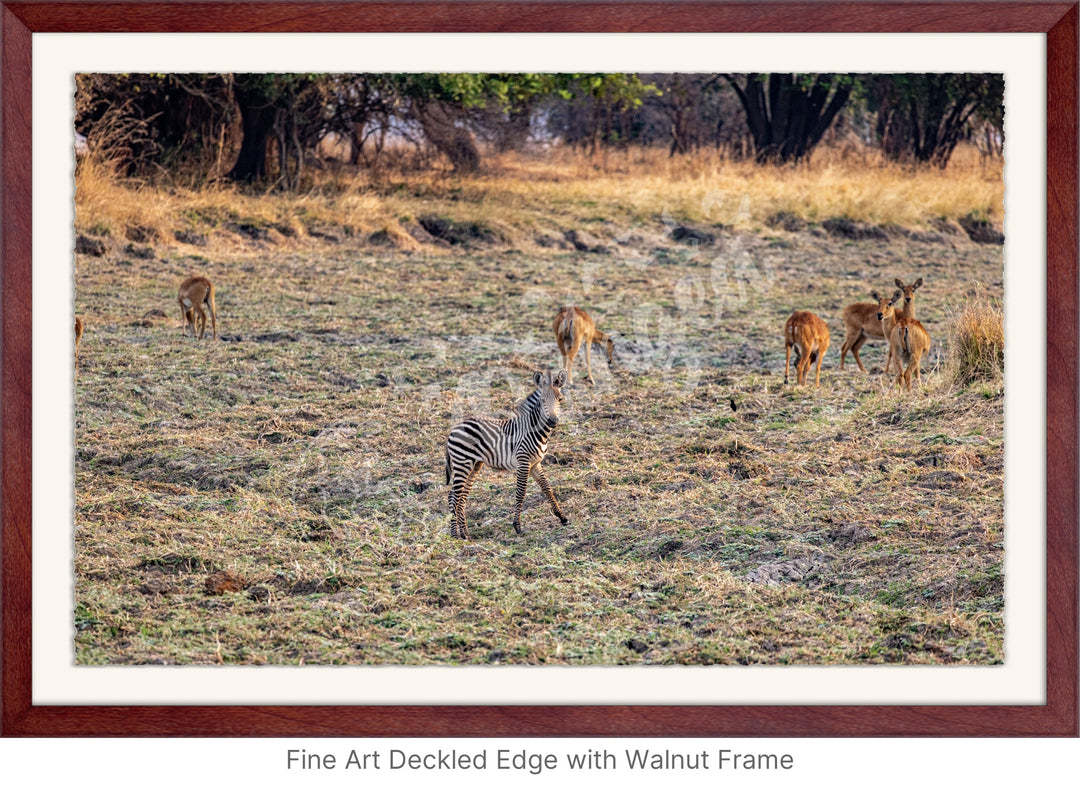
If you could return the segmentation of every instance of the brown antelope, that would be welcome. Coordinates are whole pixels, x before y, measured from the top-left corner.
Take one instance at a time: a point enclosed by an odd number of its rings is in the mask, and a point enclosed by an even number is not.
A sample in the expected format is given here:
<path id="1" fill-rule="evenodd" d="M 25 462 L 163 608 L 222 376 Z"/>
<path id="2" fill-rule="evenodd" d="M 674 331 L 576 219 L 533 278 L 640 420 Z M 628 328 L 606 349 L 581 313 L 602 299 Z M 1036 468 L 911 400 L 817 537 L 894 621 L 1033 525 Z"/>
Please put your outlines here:
<path id="1" fill-rule="evenodd" d="M 872 294 L 877 303 L 863 302 L 851 304 L 844 311 L 842 317 L 846 331 L 846 336 L 841 348 L 840 370 L 844 370 L 846 355 L 850 350 L 852 354 L 860 371 L 866 371 L 858 354 L 859 350 L 869 338 L 889 340 L 887 331 L 883 331 L 879 317 L 882 300 L 875 290 Z M 898 278 L 894 281 L 905 296 L 903 307 L 898 311 L 898 315 L 914 318 L 914 304 L 913 299 L 915 290 L 921 286 L 923 281 L 921 277 L 908 287 Z"/>
<path id="2" fill-rule="evenodd" d="M 894 357 L 894 351 L 889 340 L 896 321 L 900 314 L 893 306 L 903 294 L 902 290 L 897 289 L 891 297 L 882 297 L 874 290 L 871 295 L 877 300 L 877 310 L 874 316 L 880 327 L 888 346 L 887 358 L 884 367 L 884 372 L 886 376 L 890 374 Z"/>
<path id="3" fill-rule="evenodd" d="M 916 379 L 921 386 L 921 374 L 920 365 L 922 356 L 930 349 L 931 339 L 922 324 L 917 319 L 904 317 L 895 306 L 904 292 L 897 291 L 881 312 L 883 325 L 889 330 L 889 359 L 886 370 L 887 375 L 893 359 L 897 360 L 898 372 L 896 384 L 905 386 L 907 390 L 911 391 L 911 378 L 913 370 Z"/>
<path id="4" fill-rule="evenodd" d="M 75 367 L 77 372 L 79 353 L 79 345 L 83 331 L 83 321 L 76 315 L 74 322 L 75 354 Z"/>
<path id="5" fill-rule="evenodd" d="M 883 301 L 876 291 L 871 292 L 875 302 L 865 302 L 853 303 L 844 309 L 842 317 L 846 332 L 846 336 L 841 348 L 840 370 L 844 369 L 846 355 L 850 350 L 859 369 L 864 372 L 866 371 L 859 356 L 859 350 L 868 339 L 881 339 L 887 341 L 888 335 L 883 329 L 879 316 Z"/>
<path id="6" fill-rule="evenodd" d="M 914 292 L 924 283 L 921 277 L 909 285 L 905 285 L 899 278 L 895 279 L 896 286 L 902 291 L 904 299 L 901 307 L 896 310 L 897 318 L 902 318 L 914 319 Z"/>
<path id="7" fill-rule="evenodd" d="M 184 330 L 186 335 L 190 326 L 193 335 L 201 339 L 205 332 L 206 314 L 202 307 L 204 303 L 208 305 L 211 317 L 213 338 L 216 339 L 216 311 L 214 297 L 214 286 L 207 278 L 199 276 L 187 277 L 181 284 L 178 293 L 178 297 L 185 325 Z"/>
<path id="8" fill-rule="evenodd" d="M 572 306 L 566 306 L 558 312 L 553 323 L 553 327 L 557 343 L 563 359 L 563 367 L 567 372 L 567 386 L 572 385 L 572 366 L 580 347 L 584 342 L 588 381 L 595 385 L 591 372 L 590 349 L 592 343 L 606 343 L 606 351 L 609 367 L 612 363 L 614 341 L 610 336 L 598 331 L 591 317 L 582 309 Z"/>
<path id="9" fill-rule="evenodd" d="M 805 385 L 806 375 L 812 362 L 816 359 L 815 387 L 819 385 L 821 363 L 830 342 L 830 336 L 828 328 L 824 321 L 812 313 L 805 311 L 795 311 L 787 321 L 784 331 L 786 353 L 784 383 L 788 384 L 791 350 L 794 345 L 798 356 L 796 363 L 797 385 Z"/>

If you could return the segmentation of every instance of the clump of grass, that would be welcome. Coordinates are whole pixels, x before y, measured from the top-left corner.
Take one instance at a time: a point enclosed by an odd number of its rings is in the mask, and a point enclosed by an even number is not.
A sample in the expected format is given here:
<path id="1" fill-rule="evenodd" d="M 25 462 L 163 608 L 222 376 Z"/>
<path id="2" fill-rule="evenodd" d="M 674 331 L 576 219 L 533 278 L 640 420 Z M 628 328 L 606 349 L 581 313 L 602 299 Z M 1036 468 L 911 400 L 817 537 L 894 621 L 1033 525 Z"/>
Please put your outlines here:
<path id="1" fill-rule="evenodd" d="M 978 381 L 1001 381 L 1004 371 L 1004 337 L 1003 310 L 999 302 L 986 298 L 979 297 L 967 303 L 955 313 L 950 322 L 945 370 L 946 379 L 959 387 Z"/>

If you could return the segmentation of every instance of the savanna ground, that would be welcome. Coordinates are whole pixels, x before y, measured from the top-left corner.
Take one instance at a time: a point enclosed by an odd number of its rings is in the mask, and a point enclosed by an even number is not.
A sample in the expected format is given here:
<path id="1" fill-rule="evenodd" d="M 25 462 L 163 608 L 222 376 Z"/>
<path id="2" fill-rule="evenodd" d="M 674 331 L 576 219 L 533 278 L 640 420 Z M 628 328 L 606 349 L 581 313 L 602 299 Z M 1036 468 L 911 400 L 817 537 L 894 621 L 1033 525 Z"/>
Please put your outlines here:
<path id="1" fill-rule="evenodd" d="M 76 312 L 85 320 L 76 390 L 75 649 L 80 664 L 730 664 L 990 664 L 1003 662 L 1003 387 L 1000 377 L 959 385 L 945 375 L 951 317 L 975 296 L 1003 298 L 1001 246 L 973 242 L 956 224 L 974 217 L 1000 222 L 1001 169 L 972 163 L 943 174 L 830 163 L 797 169 L 641 164 L 628 160 L 599 167 L 540 159 L 511 160 L 470 180 L 407 174 L 297 198 L 218 191 L 153 190 L 111 182 L 83 166 L 76 229 L 88 237 L 76 259 Z M 612 367 L 596 346 L 590 386 L 580 356 L 544 468 L 572 524 L 560 527 L 531 481 L 519 536 L 512 531 L 513 478 L 485 469 L 468 502 L 471 542 L 449 538 L 443 448 L 451 423 L 467 413 L 504 414 L 524 395 L 533 370 L 560 368 L 550 320 L 565 301 L 587 308 L 604 331 L 619 333 Z M 934 339 L 920 388 L 907 395 L 886 386 L 880 375 L 886 346 L 872 341 L 861 352 L 870 373 L 838 368 L 843 306 L 921 276 L 915 311 Z M 833 333 L 819 388 L 784 385 L 782 327 L 793 308 L 818 312 Z M 198 272 L 216 283 L 219 341 L 184 337 L 175 294 L 179 280 Z"/>

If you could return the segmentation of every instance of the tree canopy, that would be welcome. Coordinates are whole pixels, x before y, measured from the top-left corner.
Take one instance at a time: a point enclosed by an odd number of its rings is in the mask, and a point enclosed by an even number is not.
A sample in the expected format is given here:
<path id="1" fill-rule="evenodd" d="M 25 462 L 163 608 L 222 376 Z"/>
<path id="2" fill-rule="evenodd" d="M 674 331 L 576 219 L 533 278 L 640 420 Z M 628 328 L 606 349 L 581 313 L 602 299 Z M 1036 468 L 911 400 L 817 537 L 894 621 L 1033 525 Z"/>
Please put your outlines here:
<path id="1" fill-rule="evenodd" d="M 796 74 L 463 73 L 237 74 L 78 74 L 75 127 L 130 175 L 162 174 L 201 161 L 205 178 L 278 184 L 285 189 L 297 189 L 321 142 L 330 139 L 348 145 L 348 162 L 365 168 L 376 165 L 388 138 L 436 151 L 460 174 L 481 168 L 485 143 L 498 151 L 524 147 L 530 140 L 583 146 L 593 153 L 627 145 L 666 146 L 672 157 L 705 146 L 726 147 L 731 156 L 753 156 L 759 163 L 796 163 L 808 157 L 840 117 L 861 119 L 853 128 L 865 147 L 878 146 L 887 158 L 945 167 L 959 142 L 979 132 L 999 142 L 1002 135 L 1004 82 L 1001 74 Z"/>

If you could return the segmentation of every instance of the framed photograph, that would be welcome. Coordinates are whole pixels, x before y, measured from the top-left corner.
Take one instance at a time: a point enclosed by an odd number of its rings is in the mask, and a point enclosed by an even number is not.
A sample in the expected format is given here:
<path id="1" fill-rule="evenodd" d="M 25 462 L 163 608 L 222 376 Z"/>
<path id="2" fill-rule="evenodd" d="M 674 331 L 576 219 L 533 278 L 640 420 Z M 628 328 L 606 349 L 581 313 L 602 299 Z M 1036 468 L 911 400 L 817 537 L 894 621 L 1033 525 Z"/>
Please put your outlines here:
<path id="1" fill-rule="evenodd" d="M 2 501 L 0 595 L 3 735 L 488 737 L 1073 736 L 1077 735 L 1077 3 L 286 3 L 2 2 Z"/>

